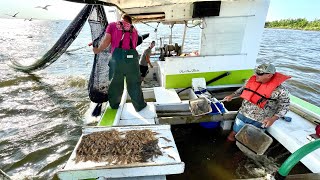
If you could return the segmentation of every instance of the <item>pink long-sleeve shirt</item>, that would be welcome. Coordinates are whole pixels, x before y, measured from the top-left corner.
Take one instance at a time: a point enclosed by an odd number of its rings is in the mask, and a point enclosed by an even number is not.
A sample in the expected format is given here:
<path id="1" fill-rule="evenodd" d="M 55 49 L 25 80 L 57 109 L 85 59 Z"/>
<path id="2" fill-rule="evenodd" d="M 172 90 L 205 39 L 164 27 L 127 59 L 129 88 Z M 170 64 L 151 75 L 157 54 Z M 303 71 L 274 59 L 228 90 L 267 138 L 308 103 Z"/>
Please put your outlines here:
<path id="1" fill-rule="evenodd" d="M 122 37 L 122 28 L 119 21 L 117 22 L 113 22 L 108 25 L 106 29 L 106 33 L 109 33 L 111 36 L 111 53 L 113 53 L 114 49 L 119 47 L 119 44 Z M 126 50 L 129 50 L 130 48 L 130 34 L 129 32 L 125 32 L 124 39 L 123 38 L 122 48 Z M 138 37 L 138 33 L 136 29 L 134 28 L 133 27 L 132 38 L 133 48 L 135 49 L 137 45 Z M 131 24 L 125 21 L 120 21 L 123 23 L 125 30 L 130 30 L 130 28 Z"/>

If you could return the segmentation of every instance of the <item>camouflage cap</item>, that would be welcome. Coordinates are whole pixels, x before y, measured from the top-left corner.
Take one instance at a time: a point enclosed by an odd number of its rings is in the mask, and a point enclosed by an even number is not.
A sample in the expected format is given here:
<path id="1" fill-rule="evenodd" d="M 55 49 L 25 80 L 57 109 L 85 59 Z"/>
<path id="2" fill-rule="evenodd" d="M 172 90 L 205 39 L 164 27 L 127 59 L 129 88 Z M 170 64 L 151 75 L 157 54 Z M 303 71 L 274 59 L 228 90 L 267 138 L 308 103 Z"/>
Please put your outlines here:
<path id="1" fill-rule="evenodd" d="M 262 73 L 275 74 L 276 70 L 275 66 L 272 64 L 262 63 L 264 64 L 262 64 L 257 67 L 256 66 L 255 72 L 258 73 Z"/>

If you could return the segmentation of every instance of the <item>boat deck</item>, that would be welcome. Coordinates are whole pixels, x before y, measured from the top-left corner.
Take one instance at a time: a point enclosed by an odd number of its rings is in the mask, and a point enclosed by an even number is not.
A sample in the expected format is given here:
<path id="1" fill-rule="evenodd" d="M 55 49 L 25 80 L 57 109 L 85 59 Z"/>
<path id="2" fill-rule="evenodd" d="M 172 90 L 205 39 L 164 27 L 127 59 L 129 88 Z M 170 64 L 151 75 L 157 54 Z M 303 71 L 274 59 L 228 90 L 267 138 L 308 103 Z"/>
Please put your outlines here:
<path id="1" fill-rule="evenodd" d="M 315 127 L 316 125 L 306 120 L 302 117 L 291 111 L 286 114 L 293 119 L 290 123 L 283 120 L 277 120 L 269 129 L 268 127 L 268 132 L 279 142 L 288 150 L 292 153 L 294 152 L 311 141 L 307 138 L 309 134 L 310 135 L 315 133 Z M 304 157 L 301 161 L 306 167 L 314 173 L 320 173 L 320 149 L 317 149 Z"/>
<path id="2" fill-rule="evenodd" d="M 184 172 L 184 164 L 181 160 L 170 129 L 170 125 L 156 125 L 155 120 L 157 116 L 155 108 L 155 102 L 147 102 L 147 107 L 139 112 L 136 112 L 131 102 L 125 103 L 126 96 L 123 96 L 123 100 L 117 112 L 114 112 L 114 118 L 113 127 L 93 127 L 84 129 L 82 136 L 91 132 L 102 131 L 100 130 L 116 129 L 120 131 L 124 131 L 136 129 L 150 129 L 158 133 L 159 145 L 163 154 L 154 159 L 150 162 L 121 166 L 117 165 L 115 166 L 106 164 L 105 162 L 93 163 L 95 162 L 75 162 L 75 152 L 81 141 L 81 137 L 78 143 L 67 163 L 64 169 L 58 173 L 61 179 L 76 179 L 80 177 L 93 178 L 95 177 L 116 179 L 125 179 L 132 180 L 130 179 L 153 180 L 161 180 L 166 179 L 166 174 L 178 174 Z M 167 149 L 162 147 L 173 147 Z M 108 112 L 108 106 L 106 110 Z"/>
<path id="3" fill-rule="evenodd" d="M 136 125 L 142 125 L 151 124 L 155 124 L 155 117 L 157 116 L 154 104 L 153 102 L 147 102 L 147 107 L 140 111 L 141 112 L 136 112 L 132 104 L 133 103 L 125 103 L 120 117 L 119 126 Z"/>
<path id="4" fill-rule="evenodd" d="M 174 106 L 178 110 L 185 109 L 188 107 L 188 103 L 183 103 L 174 89 L 166 89 L 162 87 L 156 87 L 158 88 L 146 89 L 144 92 L 147 98 L 154 98 L 156 102 L 147 102 L 147 107 L 140 112 L 136 112 L 130 100 L 126 91 L 124 92 L 119 109 L 114 110 L 113 116 L 105 116 L 103 115 L 99 123 L 99 126 L 114 126 L 112 128 L 121 128 L 129 129 L 137 127 L 159 127 L 164 125 L 160 125 L 152 126 L 159 123 L 157 115 L 157 111 L 164 107 L 168 110 L 172 111 Z M 315 124 L 307 120 L 303 117 L 294 112 L 291 111 L 286 115 L 292 118 L 291 122 L 280 120 L 276 121 L 267 131 L 288 150 L 292 153 L 311 141 L 307 137 L 311 134 L 315 134 Z M 175 146 L 175 159 L 177 160 L 173 166 L 169 163 L 171 155 L 166 157 L 167 159 L 165 163 L 161 163 L 156 166 L 149 164 L 149 168 L 141 169 L 135 166 L 129 167 L 124 167 L 116 168 L 119 170 L 104 168 L 99 174 L 106 174 L 103 177 L 114 179 L 141 179 L 146 180 L 157 179 L 166 179 L 166 175 L 181 173 L 184 171 L 184 164 L 181 160 L 169 127 L 165 134 L 169 136 L 173 143 L 169 146 Z M 320 149 L 319 149 L 304 157 L 301 161 L 304 165 L 314 173 L 320 173 Z M 71 163 L 67 164 L 64 170 L 71 170 L 75 167 L 72 163 L 72 156 L 69 160 Z M 106 121 L 106 119 L 112 119 L 108 125 L 104 125 L 100 122 Z M 110 114 L 108 106 L 104 114 Z M 222 122 L 227 119 L 231 120 L 235 118 L 228 117 L 230 118 L 223 118 Z M 150 173 L 150 171 L 158 172 L 162 171 L 162 174 L 156 173 Z M 159 142 L 159 147 L 164 147 L 164 145 Z M 165 168 L 165 172 L 158 169 Z M 79 173 L 84 173 L 81 171 L 73 171 Z M 95 166 L 91 168 L 97 170 Z"/>

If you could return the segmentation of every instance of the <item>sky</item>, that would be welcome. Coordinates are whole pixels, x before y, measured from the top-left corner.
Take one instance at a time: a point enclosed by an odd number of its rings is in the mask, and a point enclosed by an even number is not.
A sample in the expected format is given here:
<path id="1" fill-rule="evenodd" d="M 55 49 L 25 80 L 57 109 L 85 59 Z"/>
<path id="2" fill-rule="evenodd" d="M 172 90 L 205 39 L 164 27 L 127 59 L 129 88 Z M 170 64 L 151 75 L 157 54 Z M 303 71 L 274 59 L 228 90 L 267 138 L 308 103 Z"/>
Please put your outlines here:
<path id="1" fill-rule="evenodd" d="M 64 20 L 70 20 L 74 18 L 80 11 L 85 4 L 76 3 L 60 0 L 0 0 L 0 18 L 12 18 L 6 14 L 13 15 L 18 12 L 20 13 L 15 17 L 18 18 L 28 19 L 30 18 L 41 19 Z M 43 9 L 39 8 L 34 8 L 38 6 L 44 7 L 46 5 L 52 5 L 47 8 L 48 10 Z"/>
<path id="2" fill-rule="evenodd" d="M 58 20 L 62 19 L 66 20 L 70 20 L 74 18 L 84 5 L 82 4 L 69 2 L 61 0 L 0 0 L 0 18 L 11 18 L 6 14 L 13 15 L 18 12 L 17 18 L 30 19 L 28 18 L 45 19 L 49 19 Z M 320 0 L 271 0 L 267 18 L 267 21 L 271 21 L 276 20 L 292 18 L 292 19 L 299 18 L 305 18 L 310 21 L 317 19 L 320 19 L 320 13 L 318 13 L 320 8 Z M 46 5 L 53 5 L 48 7 L 48 11 L 40 8 L 34 8 L 40 6 L 44 6 Z"/>
<path id="3" fill-rule="evenodd" d="M 320 0 L 271 0 L 268 12 L 267 21 L 271 21 L 275 20 L 286 19 L 306 18 L 307 20 L 312 21 L 316 19 L 320 19 Z"/>

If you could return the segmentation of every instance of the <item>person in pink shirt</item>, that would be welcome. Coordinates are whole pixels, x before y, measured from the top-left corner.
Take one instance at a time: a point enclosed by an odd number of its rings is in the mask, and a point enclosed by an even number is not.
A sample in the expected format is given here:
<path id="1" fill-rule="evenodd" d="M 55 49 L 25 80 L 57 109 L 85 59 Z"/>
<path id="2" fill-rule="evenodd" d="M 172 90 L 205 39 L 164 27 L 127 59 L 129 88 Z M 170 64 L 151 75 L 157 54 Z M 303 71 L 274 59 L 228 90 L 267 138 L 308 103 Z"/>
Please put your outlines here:
<path id="1" fill-rule="evenodd" d="M 132 24 L 132 20 L 130 16 L 125 13 L 122 17 L 123 20 L 115 22 L 109 24 L 106 29 L 106 33 L 102 40 L 98 48 L 93 48 L 94 53 L 97 54 L 101 52 L 105 49 L 111 44 L 111 49 L 112 57 L 109 63 L 110 68 L 109 73 L 110 86 L 108 92 L 110 108 L 117 109 L 120 103 L 124 87 L 124 77 L 126 81 L 128 92 L 132 100 L 132 104 L 137 112 L 143 109 L 147 105 L 144 99 L 140 83 L 140 75 L 138 54 L 136 50 L 137 43 L 138 39 L 138 33 Z"/>

